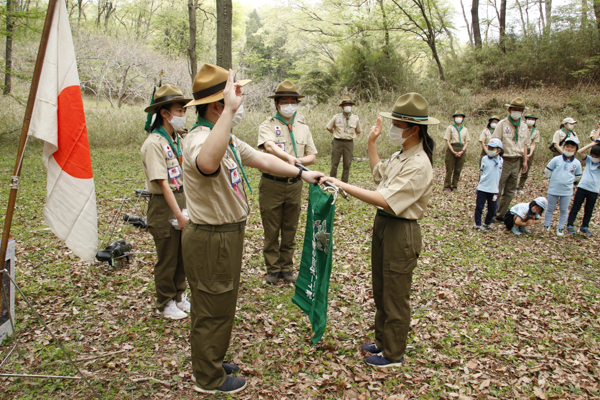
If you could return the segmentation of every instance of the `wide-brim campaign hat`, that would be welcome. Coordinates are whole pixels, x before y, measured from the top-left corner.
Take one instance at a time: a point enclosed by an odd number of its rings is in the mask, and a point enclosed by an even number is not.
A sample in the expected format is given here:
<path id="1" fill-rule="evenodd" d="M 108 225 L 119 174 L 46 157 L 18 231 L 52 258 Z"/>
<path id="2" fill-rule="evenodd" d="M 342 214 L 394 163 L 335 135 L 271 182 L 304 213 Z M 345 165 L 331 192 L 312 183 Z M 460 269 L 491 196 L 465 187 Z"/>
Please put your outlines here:
<path id="1" fill-rule="evenodd" d="M 438 119 L 429 116 L 428 109 L 428 103 L 423 96 L 417 93 L 408 93 L 399 97 L 397 101 L 395 102 L 393 111 L 391 113 L 385 112 L 380 112 L 380 115 L 385 118 L 401 121 L 413 124 L 424 125 L 432 125 L 441 123 Z"/>
<path id="2" fill-rule="evenodd" d="M 224 97 L 223 93 L 230 73 L 225 69 L 216 65 L 208 64 L 203 64 L 195 77 L 193 85 L 193 99 L 184 106 L 187 107 L 212 103 L 223 99 Z M 252 81 L 249 78 L 235 82 L 243 86 Z"/>
<path id="3" fill-rule="evenodd" d="M 162 106 L 174 103 L 181 103 L 186 104 L 192 99 L 188 98 L 185 98 L 181 90 L 173 85 L 165 84 L 157 89 L 154 94 L 153 100 L 153 104 L 147 107 L 144 111 L 147 113 L 155 113 L 158 108 Z"/>
<path id="4" fill-rule="evenodd" d="M 345 97 L 341 102 L 339 105 L 339 106 L 343 106 L 348 104 L 349 105 L 355 105 L 355 104 L 349 97 Z"/>
<path id="5" fill-rule="evenodd" d="M 496 120 L 500 121 L 502 119 L 499 116 L 495 115 L 494 115 L 488 119 L 488 123 L 489 122 L 495 119 Z"/>
<path id="6" fill-rule="evenodd" d="M 457 111 L 451 116 L 454 117 L 459 115 L 462 116 L 464 118 L 466 118 L 466 116 L 463 112 L 459 111 Z"/>
<path id="7" fill-rule="evenodd" d="M 523 99 L 524 98 L 518 97 L 514 99 L 508 104 L 503 105 L 508 108 L 520 108 L 527 109 L 527 108 Z"/>
<path id="8" fill-rule="evenodd" d="M 278 85 L 276 89 L 274 94 L 267 98 L 274 99 L 280 97 L 295 97 L 298 99 L 304 98 L 305 96 L 300 95 L 295 84 L 289 80 L 285 80 Z"/>

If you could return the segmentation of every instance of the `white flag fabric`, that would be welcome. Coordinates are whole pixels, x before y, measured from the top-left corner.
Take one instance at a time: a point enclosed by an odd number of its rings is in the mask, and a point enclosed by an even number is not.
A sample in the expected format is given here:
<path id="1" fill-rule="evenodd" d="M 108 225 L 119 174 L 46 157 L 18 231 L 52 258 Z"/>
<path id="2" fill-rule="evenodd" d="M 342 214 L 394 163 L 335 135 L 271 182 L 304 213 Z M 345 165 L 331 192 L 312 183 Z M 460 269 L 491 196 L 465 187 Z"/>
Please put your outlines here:
<path id="1" fill-rule="evenodd" d="M 47 170 L 47 199 L 43 214 L 46 221 L 56 236 L 65 242 L 74 253 L 85 261 L 93 261 L 97 248 L 98 235 L 95 190 L 89 145 L 84 111 L 71 32 L 65 0 L 58 0 L 55 10 L 28 134 L 45 141 L 43 155 L 44 166 Z"/>

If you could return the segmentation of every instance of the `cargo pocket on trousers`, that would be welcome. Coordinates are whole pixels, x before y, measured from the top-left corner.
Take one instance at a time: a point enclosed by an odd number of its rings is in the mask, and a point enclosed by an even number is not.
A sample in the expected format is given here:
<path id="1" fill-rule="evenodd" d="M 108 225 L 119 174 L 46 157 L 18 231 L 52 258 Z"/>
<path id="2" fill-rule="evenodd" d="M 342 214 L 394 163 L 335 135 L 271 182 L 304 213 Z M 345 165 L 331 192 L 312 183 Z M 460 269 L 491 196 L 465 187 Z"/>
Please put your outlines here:
<path id="1" fill-rule="evenodd" d="M 417 265 L 418 257 L 413 257 L 415 258 L 390 261 L 389 267 L 390 271 L 389 276 L 392 282 L 390 282 L 394 289 L 400 295 L 405 295 L 410 294 L 412 279 L 412 273 Z"/>
<path id="2" fill-rule="evenodd" d="M 216 317 L 224 317 L 232 313 L 232 309 L 235 310 L 235 303 L 232 307 L 232 305 L 236 300 L 232 294 L 233 286 L 233 280 L 218 281 L 216 280 L 198 280 L 197 288 L 200 292 L 200 295 L 202 307 L 196 309 L 199 316 Z"/>
<path id="3" fill-rule="evenodd" d="M 149 231 L 155 240 L 164 239 L 169 238 L 170 236 L 170 229 L 169 229 L 149 228 Z"/>

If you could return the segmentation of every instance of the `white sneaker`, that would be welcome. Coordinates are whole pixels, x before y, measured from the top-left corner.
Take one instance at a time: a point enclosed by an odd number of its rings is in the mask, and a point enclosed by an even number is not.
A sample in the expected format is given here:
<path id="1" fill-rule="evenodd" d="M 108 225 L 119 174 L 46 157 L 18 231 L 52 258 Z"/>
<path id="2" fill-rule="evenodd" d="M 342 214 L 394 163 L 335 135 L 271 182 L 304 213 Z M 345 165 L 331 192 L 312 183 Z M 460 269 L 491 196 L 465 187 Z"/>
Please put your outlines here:
<path id="1" fill-rule="evenodd" d="M 564 228 L 560 229 L 562 228 L 557 228 L 557 229 L 556 233 L 558 237 L 563 237 L 564 235 Z"/>
<path id="2" fill-rule="evenodd" d="M 517 190 L 517 194 L 524 194 L 524 190 Z"/>
<path id="3" fill-rule="evenodd" d="M 188 314 L 178 308 L 174 300 L 170 300 L 167 304 L 162 312 L 158 310 L 156 312 L 160 314 L 167 318 L 174 319 L 180 319 L 184 318 L 188 316 Z"/>
<path id="4" fill-rule="evenodd" d="M 179 302 L 177 303 L 177 307 L 181 310 L 187 313 L 189 313 L 191 308 L 191 305 L 189 301 L 187 301 L 187 294 L 184 294 L 183 293 L 181 302 Z"/>

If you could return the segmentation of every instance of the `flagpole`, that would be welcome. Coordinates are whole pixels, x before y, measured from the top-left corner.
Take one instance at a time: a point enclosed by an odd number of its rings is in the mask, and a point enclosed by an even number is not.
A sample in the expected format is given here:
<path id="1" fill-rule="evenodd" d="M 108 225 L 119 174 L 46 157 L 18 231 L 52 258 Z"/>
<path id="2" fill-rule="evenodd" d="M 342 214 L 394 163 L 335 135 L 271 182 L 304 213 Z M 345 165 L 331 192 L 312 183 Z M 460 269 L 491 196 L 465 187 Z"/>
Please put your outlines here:
<path id="1" fill-rule="evenodd" d="M 56 6 L 57 0 L 49 0 L 48 8 L 43 30 L 30 90 L 29 96 L 23 122 L 15 166 L 11 180 L 9 198 L 0 248 L 0 259 L 2 262 L 0 265 L 0 310 L 3 303 L 3 274 L 4 266 L 12 222 L 14 209 L 16 202 L 17 193 L 19 188 L 22 165 L 23 155 L 26 143 L 34 104 L 36 96 L 43 64 L 45 57 L 49 34 L 50 32 Z"/>

